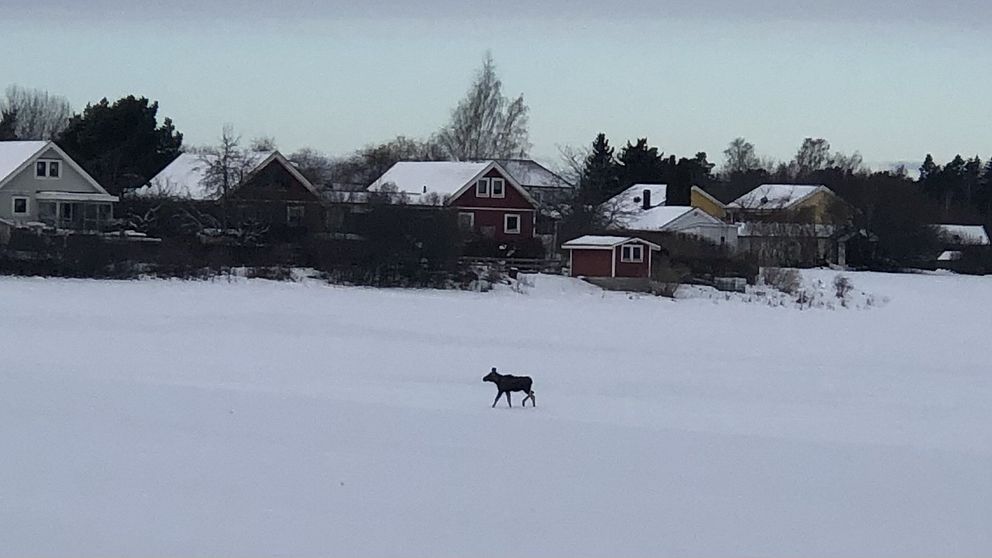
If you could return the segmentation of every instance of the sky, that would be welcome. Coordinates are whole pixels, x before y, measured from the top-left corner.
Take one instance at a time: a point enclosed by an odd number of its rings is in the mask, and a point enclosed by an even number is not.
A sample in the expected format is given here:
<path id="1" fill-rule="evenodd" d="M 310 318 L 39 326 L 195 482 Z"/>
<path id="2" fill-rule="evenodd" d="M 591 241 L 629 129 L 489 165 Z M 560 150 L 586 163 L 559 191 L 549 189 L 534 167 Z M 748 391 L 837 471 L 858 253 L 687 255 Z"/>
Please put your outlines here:
<path id="1" fill-rule="evenodd" d="M 243 137 L 272 136 L 284 152 L 307 146 L 335 156 L 400 135 L 425 138 L 442 126 L 469 86 L 487 51 L 493 53 L 506 95 L 523 94 L 530 109 L 532 156 L 554 165 L 561 147 L 584 147 L 603 131 L 615 146 L 643 136 L 665 153 L 690 156 L 701 150 L 718 163 L 729 140 L 742 135 L 754 144 L 760 156 L 789 160 L 805 137 L 825 137 L 838 152 L 860 151 L 868 162 L 920 161 L 930 151 L 940 162 L 956 154 L 992 156 L 992 2 L 981 0 L 920 1 L 870 0 L 674 0 L 654 2 L 592 2 L 585 0 L 440 0 L 428 3 L 397 0 L 331 1 L 216 1 L 0 0 L 0 86 L 14 83 L 65 95 L 78 111 L 88 102 L 134 94 L 158 100 L 161 115 L 171 117 L 190 145 L 215 143 L 224 124 L 232 124 Z"/>

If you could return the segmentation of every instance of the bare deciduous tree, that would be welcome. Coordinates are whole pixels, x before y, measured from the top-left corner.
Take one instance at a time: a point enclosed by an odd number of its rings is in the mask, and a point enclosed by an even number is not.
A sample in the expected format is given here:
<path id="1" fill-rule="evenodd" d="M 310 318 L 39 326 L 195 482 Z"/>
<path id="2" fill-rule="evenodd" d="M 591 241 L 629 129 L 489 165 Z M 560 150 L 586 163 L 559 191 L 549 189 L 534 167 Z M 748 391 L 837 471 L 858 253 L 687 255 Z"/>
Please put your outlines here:
<path id="1" fill-rule="evenodd" d="M 203 179 L 205 188 L 215 197 L 221 201 L 223 216 L 223 226 L 227 228 L 229 212 L 229 193 L 240 184 L 258 161 L 253 153 L 240 148 L 241 137 L 234 130 L 232 125 L 228 124 L 223 127 L 219 145 L 205 148 L 201 152 L 200 157 L 206 168 Z"/>
<path id="2" fill-rule="evenodd" d="M 743 173 L 761 168 L 761 162 L 755 153 L 755 149 L 753 144 L 747 141 L 742 137 L 738 137 L 730 142 L 727 149 L 723 151 L 725 158 L 723 172 L 728 175 Z"/>
<path id="3" fill-rule="evenodd" d="M 48 140 L 56 138 L 66 127 L 72 115 L 72 109 L 66 97 L 51 94 L 47 91 L 27 88 L 16 85 L 11 85 L 6 90 L 3 97 L 0 101 L 0 111 L 7 115 L 16 115 L 14 134 L 17 140 Z"/>
<path id="4" fill-rule="evenodd" d="M 530 147 L 528 132 L 528 109 L 522 95 L 512 100 L 502 95 L 502 84 L 496 73 L 496 68 L 491 53 L 487 53 L 482 67 L 466 96 L 453 111 L 450 123 L 439 132 L 438 140 L 448 157 L 453 160 L 504 159 L 526 157 Z"/>
<path id="5" fill-rule="evenodd" d="M 794 168 L 794 172 L 797 177 L 806 177 L 817 171 L 825 169 L 831 163 L 830 148 L 830 143 L 826 140 L 822 138 L 808 138 L 804 140 L 793 161 Z"/>

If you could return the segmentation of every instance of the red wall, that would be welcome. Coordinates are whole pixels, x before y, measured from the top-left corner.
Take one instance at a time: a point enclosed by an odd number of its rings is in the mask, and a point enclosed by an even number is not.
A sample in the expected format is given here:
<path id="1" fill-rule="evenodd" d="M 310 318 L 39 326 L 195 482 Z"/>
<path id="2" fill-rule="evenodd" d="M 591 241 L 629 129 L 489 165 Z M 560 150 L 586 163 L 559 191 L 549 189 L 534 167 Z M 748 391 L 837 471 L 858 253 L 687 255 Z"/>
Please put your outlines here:
<path id="1" fill-rule="evenodd" d="M 505 189 L 505 198 L 477 198 L 475 184 L 474 184 L 463 194 L 456 199 L 452 201 L 450 205 L 461 207 L 484 207 L 505 208 L 536 209 L 517 189 L 510 185 L 509 179 L 495 168 L 493 168 L 483 176 L 488 177 L 504 178 L 505 182 L 504 191 Z"/>
<path id="2" fill-rule="evenodd" d="M 621 262 L 622 250 L 621 246 L 616 247 L 614 256 L 616 263 L 616 277 L 650 277 L 649 253 L 651 249 L 649 246 L 641 244 L 643 252 L 643 262 L 639 263 L 627 263 Z M 627 244 L 635 244 L 633 241 Z"/>
<path id="3" fill-rule="evenodd" d="M 612 251 L 608 250 L 579 249 L 571 250 L 571 269 L 570 273 L 572 277 L 582 276 L 595 277 L 611 277 L 612 271 L 612 266 L 611 261 Z"/>
<path id="4" fill-rule="evenodd" d="M 479 210 L 459 209 L 459 213 L 474 213 L 474 228 L 475 232 L 482 234 L 484 226 L 490 226 L 495 227 L 495 239 L 502 241 L 520 240 L 532 238 L 534 234 L 534 211 L 508 210 Z M 508 213 L 517 214 L 520 218 L 520 234 L 505 234 L 504 229 L 504 215 Z"/>

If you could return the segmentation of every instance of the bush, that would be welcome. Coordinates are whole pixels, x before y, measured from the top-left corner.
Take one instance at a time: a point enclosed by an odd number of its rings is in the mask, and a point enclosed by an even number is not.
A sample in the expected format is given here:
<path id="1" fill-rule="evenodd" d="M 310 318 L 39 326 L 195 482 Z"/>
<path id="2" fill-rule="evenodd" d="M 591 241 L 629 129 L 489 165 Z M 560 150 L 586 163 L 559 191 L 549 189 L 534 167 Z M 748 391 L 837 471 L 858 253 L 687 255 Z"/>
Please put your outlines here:
<path id="1" fill-rule="evenodd" d="M 837 299 L 845 300 L 850 292 L 853 288 L 853 285 L 847 277 L 843 275 L 837 275 L 834 279 L 833 284 L 835 288 Z"/>
<path id="2" fill-rule="evenodd" d="M 787 294 L 794 294 L 798 292 L 801 286 L 801 275 L 796 269 L 770 268 L 762 268 L 760 275 L 761 280 L 765 285 L 773 287 Z"/>

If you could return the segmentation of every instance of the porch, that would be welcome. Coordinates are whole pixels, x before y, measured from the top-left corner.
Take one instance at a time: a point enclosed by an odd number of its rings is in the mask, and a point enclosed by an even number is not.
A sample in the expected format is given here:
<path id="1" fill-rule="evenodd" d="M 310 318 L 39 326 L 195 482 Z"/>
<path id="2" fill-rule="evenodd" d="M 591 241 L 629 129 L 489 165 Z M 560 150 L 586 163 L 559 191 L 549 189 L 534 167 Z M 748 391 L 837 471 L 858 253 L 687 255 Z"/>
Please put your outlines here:
<path id="1" fill-rule="evenodd" d="M 59 229 L 86 232 L 101 232 L 107 229 L 113 219 L 113 203 L 118 201 L 118 197 L 104 194 L 57 192 L 38 192 L 36 196 L 38 207 L 38 220 L 45 225 Z"/>

